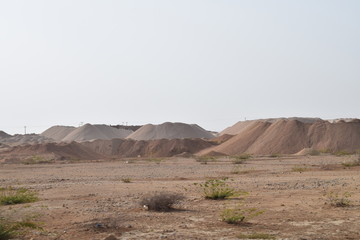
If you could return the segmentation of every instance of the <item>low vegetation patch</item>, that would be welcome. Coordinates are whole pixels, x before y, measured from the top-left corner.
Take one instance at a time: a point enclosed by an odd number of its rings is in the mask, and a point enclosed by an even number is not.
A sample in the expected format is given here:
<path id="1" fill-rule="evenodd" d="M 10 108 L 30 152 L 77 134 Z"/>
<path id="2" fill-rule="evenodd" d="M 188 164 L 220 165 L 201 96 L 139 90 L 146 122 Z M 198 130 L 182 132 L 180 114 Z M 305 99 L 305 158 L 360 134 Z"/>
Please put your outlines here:
<path id="1" fill-rule="evenodd" d="M 1 188 L 0 191 L 0 205 L 9 205 L 27 203 L 38 201 L 39 199 L 36 193 L 24 188 L 15 189 L 11 187 L 7 187 L 9 188 Z"/>
<path id="2" fill-rule="evenodd" d="M 216 158 L 213 156 L 199 156 L 195 158 L 197 162 L 199 162 L 201 164 L 207 164 L 208 162 L 212 162 L 216 161 Z"/>
<path id="3" fill-rule="evenodd" d="M 30 220 L 26 220 L 14 222 L 12 222 L 5 220 L 5 218 L 0 217 L 0 240 L 7 240 L 16 238 L 25 235 L 27 229 L 42 229 L 39 225 L 39 224 Z"/>
<path id="4" fill-rule="evenodd" d="M 151 194 L 150 194 L 143 197 L 140 203 L 141 205 L 142 206 L 148 210 L 153 211 L 169 211 L 173 209 L 173 205 L 177 204 L 184 200 L 186 198 L 182 195 L 177 193 L 167 192 L 156 192 Z"/>
<path id="5" fill-rule="evenodd" d="M 360 156 L 359 154 L 358 159 L 348 162 L 345 162 L 341 164 L 345 167 L 353 167 L 360 166 Z"/>
<path id="6" fill-rule="evenodd" d="M 281 156 L 281 154 L 272 154 L 268 157 L 275 158 L 280 158 Z"/>
<path id="7" fill-rule="evenodd" d="M 331 191 L 324 194 L 324 195 L 326 198 L 327 203 L 334 207 L 347 207 L 351 206 L 351 202 L 350 197 L 351 197 L 351 193 L 347 192 L 342 192 L 342 193 L 338 191 Z"/>
<path id="8" fill-rule="evenodd" d="M 131 181 L 132 183 L 131 178 L 123 178 L 120 180 L 124 183 L 131 183 Z"/>
<path id="9" fill-rule="evenodd" d="M 233 174 L 240 174 L 238 175 L 243 174 L 248 174 L 255 171 L 254 169 L 247 169 L 241 168 L 238 166 L 237 166 L 233 168 L 231 172 Z"/>
<path id="10" fill-rule="evenodd" d="M 215 179 L 207 180 L 206 182 L 202 183 L 195 183 L 193 184 L 198 186 L 202 189 L 204 197 L 207 199 L 211 199 L 215 200 L 238 196 L 243 194 L 244 195 L 247 193 L 239 191 L 232 187 L 228 184 L 228 178 L 223 178 L 221 179 Z"/>
<path id="11" fill-rule="evenodd" d="M 222 221 L 223 221 L 230 224 L 237 224 L 245 222 L 259 215 L 264 213 L 264 210 L 259 210 L 255 208 L 245 208 L 240 205 L 238 207 L 232 208 L 228 208 L 224 209 L 221 213 L 221 217 Z"/>
<path id="12" fill-rule="evenodd" d="M 301 173 L 307 171 L 308 169 L 308 168 L 300 166 L 295 166 L 292 168 L 292 172 L 297 172 Z"/>
<path id="13" fill-rule="evenodd" d="M 250 234 L 241 234 L 237 236 L 237 238 L 242 239 L 274 239 L 276 238 L 272 235 L 264 233 L 252 233 Z"/>
<path id="14" fill-rule="evenodd" d="M 343 151 L 334 152 L 334 155 L 337 156 L 341 157 L 342 156 L 346 156 L 351 155 L 353 154 L 347 151 L 341 150 Z"/>

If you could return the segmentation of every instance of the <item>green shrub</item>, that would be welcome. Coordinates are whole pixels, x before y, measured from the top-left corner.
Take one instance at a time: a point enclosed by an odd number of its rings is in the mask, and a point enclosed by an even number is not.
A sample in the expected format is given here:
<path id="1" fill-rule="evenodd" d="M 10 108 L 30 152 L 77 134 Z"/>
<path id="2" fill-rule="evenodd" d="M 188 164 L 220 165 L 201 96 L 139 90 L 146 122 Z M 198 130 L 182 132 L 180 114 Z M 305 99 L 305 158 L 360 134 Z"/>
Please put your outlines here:
<path id="1" fill-rule="evenodd" d="M 121 181 L 125 183 L 131 183 L 131 181 L 132 183 L 131 178 L 122 178 Z"/>
<path id="2" fill-rule="evenodd" d="M 152 211 L 168 211 L 172 209 L 174 205 L 180 202 L 186 198 L 182 195 L 177 193 L 167 192 L 157 192 L 150 194 L 143 197 L 140 203 L 140 205 Z"/>
<path id="3" fill-rule="evenodd" d="M 292 169 L 293 172 L 297 172 L 301 173 L 306 171 L 309 170 L 305 167 L 298 166 L 294 166 Z"/>
<path id="4" fill-rule="evenodd" d="M 336 156 L 340 156 L 338 157 L 343 156 L 347 156 L 353 154 L 347 151 L 342 150 L 342 151 L 335 152 L 334 155 Z"/>
<path id="5" fill-rule="evenodd" d="M 24 235 L 26 231 L 26 229 L 42 229 L 38 224 L 30 220 L 25 220 L 13 222 L 8 221 L 3 218 L 0 217 L 0 240 L 7 240 L 15 238 Z"/>
<path id="6" fill-rule="evenodd" d="M 350 162 L 345 162 L 341 164 L 345 167 L 351 167 L 360 166 L 360 155 L 357 157 L 359 158 Z"/>
<path id="7" fill-rule="evenodd" d="M 237 196 L 241 194 L 246 194 L 245 192 L 241 192 L 230 186 L 227 182 L 228 178 L 223 178 L 221 179 L 214 179 L 208 180 L 204 183 L 194 183 L 194 185 L 198 185 L 201 188 L 206 199 L 213 199 L 213 200 L 229 198 L 230 197 Z"/>
<path id="8" fill-rule="evenodd" d="M 207 164 L 208 162 L 212 162 L 216 161 L 216 158 L 212 156 L 199 156 L 194 159 L 201 164 Z"/>
<path id="9" fill-rule="evenodd" d="M 281 154 L 272 154 L 268 157 L 275 158 L 280 158 L 281 156 Z"/>
<path id="10" fill-rule="evenodd" d="M 337 191 L 331 191 L 327 193 L 325 193 L 326 200 L 331 206 L 338 207 L 347 207 L 351 205 L 351 201 L 350 199 L 351 195 L 349 192 L 345 192 L 341 193 Z"/>
<path id="11" fill-rule="evenodd" d="M 0 192 L 0 205 L 10 205 L 17 204 L 34 202 L 38 200 L 39 199 L 37 195 L 37 193 L 29 191 L 29 190 L 24 188 L 16 189 L 9 187 L 10 188 L 2 189 Z"/>
<path id="12" fill-rule="evenodd" d="M 269 234 L 263 233 L 253 233 L 251 234 L 241 234 L 237 236 L 237 238 L 242 239 L 275 239 L 275 237 Z"/>
<path id="13" fill-rule="evenodd" d="M 221 215 L 222 221 L 226 222 L 230 224 L 238 224 L 249 220 L 265 212 L 263 210 L 259 210 L 255 208 L 244 208 L 240 206 L 239 206 L 235 208 L 227 208 L 222 211 Z"/>

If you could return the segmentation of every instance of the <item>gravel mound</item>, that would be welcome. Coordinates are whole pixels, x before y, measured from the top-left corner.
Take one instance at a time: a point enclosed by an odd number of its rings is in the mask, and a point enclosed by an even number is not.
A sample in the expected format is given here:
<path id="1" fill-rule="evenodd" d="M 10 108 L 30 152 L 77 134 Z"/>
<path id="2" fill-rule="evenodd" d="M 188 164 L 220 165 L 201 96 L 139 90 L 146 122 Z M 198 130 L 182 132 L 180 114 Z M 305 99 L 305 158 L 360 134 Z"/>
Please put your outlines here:
<path id="1" fill-rule="evenodd" d="M 167 139 L 174 139 L 197 138 L 202 138 L 209 139 L 214 138 L 214 135 L 195 124 L 175 123 L 167 122 L 159 125 L 155 125 L 149 124 L 145 125 L 127 137 L 128 139 L 141 140 Z"/>
<path id="2" fill-rule="evenodd" d="M 229 155 L 233 155 L 245 153 L 254 154 L 295 154 L 303 149 L 308 148 L 333 152 L 341 151 L 354 152 L 360 149 L 360 122 L 355 120 L 349 121 L 337 121 L 333 122 L 311 119 L 308 121 L 303 121 L 294 118 L 290 119 L 278 119 L 275 121 L 267 121 L 262 120 L 245 122 L 245 124 L 239 123 L 235 124 L 232 129 L 235 132 L 239 132 L 237 135 L 220 145 L 201 152 L 202 155 L 206 155 L 210 151 L 215 151 Z"/>
<path id="3" fill-rule="evenodd" d="M 56 141 L 60 141 L 77 128 L 70 126 L 53 126 L 41 133 L 41 137 L 42 136 L 53 139 Z"/>
<path id="4" fill-rule="evenodd" d="M 208 148 L 215 144 L 207 140 L 201 139 L 173 139 L 143 140 L 138 141 L 131 139 L 113 139 L 111 140 L 99 140 L 88 142 L 81 143 L 85 146 L 100 154 L 105 155 L 109 155 L 123 157 L 169 157 L 177 155 L 186 153 L 193 154 L 200 151 L 200 150 Z"/>
<path id="5" fill-rule="evenodd" d="M 119 129 L 106 125 L 96 125 L 86 124 L 77 128 L 73 127 L 63 126 L 54 126 L 44 131 L 41 135 L 51 138 L 59 142 L 63 141 L 64 142 L 70 142 L 74 141 L 78 142 L 89 141 L 98 139 L 102 139 L 106 140 L 116 138 L 124 138 L 133 132 L 130 130 L 123 129 Z"/>

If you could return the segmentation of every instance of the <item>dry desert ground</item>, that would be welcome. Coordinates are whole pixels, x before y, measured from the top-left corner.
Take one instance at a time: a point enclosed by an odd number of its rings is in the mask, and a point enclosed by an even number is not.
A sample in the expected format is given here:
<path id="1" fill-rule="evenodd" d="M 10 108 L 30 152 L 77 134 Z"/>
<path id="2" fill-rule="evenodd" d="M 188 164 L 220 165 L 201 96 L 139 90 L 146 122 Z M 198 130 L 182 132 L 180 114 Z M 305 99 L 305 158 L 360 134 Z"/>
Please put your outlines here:
<path id="1" fill-rule="evenodd" d="M 360 166 L 344 167 L 341 163 L 358 159 L 356 155 L 343 156 L 321 155 L 319 156 L 294 156 L 252 157 L 240 164 L 235 164 L 233 159 L 226 157 L 210 159 L 182 158 L 178 157 L 158 159 L 145 158 L 141 159 L 121 159 L 43 164 L 0 164 L 0 186 L 5 187 L 11 186 L 15 188 L 24 187 L 38 193 L 40 200 L 32 203 L 0 206 L 2 214 L 11 218 L 31 216 L 42 226 L 42 230 L 29 230 L 23 239 L 44 240 L 101 240 L 112 234 L 118 239 L 236 239 L 246 236 L 264 234 L 275 239 L 360 239 Z M 205 199 L 201 188 L 193 183 L 204 183 L 207 179 L 228 177 L 227 182 L 231 187 L 248 192 L 247 196 L 242 195 L 223 200 L 215 200 Z M 148 193 L 169 191 L 184 195 L 185 199 L 168 212 L 147 211 L 139 202 Z M 245 209 L 254 208 L 265 212 L 240 224 L 229 224 L 221 220 L 220 214 L 224 209 L 234 207 Z M 352 194 L 344 197 L 351 202 L 349 206 L 341 207 L 332 206 L 329 201 L 331 191 L 341 197 L 346 193 Z"/>

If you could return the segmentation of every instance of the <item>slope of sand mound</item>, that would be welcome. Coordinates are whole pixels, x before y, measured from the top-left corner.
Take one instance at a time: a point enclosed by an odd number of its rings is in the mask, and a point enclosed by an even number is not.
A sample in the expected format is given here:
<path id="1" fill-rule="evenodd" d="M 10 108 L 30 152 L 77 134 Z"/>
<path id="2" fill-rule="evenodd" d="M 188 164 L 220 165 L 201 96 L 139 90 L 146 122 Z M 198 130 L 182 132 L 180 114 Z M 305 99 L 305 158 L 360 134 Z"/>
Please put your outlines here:
<path id="1" fill-rule="evenodd" d="M 42 136 L 53 139 L 56 141 L 60 141 L 77 128 L 70 126 L 53 126 L 41 133 L 41 137 Z"/>
<path id="2" fill-rule="evenodd" d="M 13 146 L 17 145 L 26 144 L 33 144 L 42 143 L 51 142 L 54 140 L 45 137 L 38 134 L 28 134 L 24 135 L 20 134 L 15 134 L 15 135 L 5 138 L 0 139 L 0 142 L 8 144 Z"/>
<path id="3" fill-rule="evenodd" d="M 155 125 L 149 124 L 145 125 L 127 137 L 128 139 L 141 140 L 166 139 L 173 139 L 196 138 L 203 138 L 210 139 L 214 137 L 214 135 L 195 124 L 175 123 L 167 122 L 159 125 Z"/>
<path id="4" fill-rule="evenodd" d="M 11 137 L 12 136 L 3 131 L 0 131 L 0 139 L 5 138 Z"/>
<path id="5" fill-rule="evenodd" d="M 215 144 L 203 139 L 170 139 L 146 140 L 120 139 L 113 139 L 111 140 L 98 140 L 90 142 L 83 142 L 82 144 L 87 147 L 100 154 L 107 155 L 117 156 L 122 157 L 169 157 L 185 153 L 193 154 L 203 149 L 211 147 Z"/>
<path id="6" fill-rule="evenodd" d="M 295 154 L 303 149 L 310 148 L 316 150 L 324 150 L 332 152 L 343 151 L 354 152 L 360 149 L 360 122 L 354 120 L 347 122 L 344 121 L 332 123 L 328 121 L 319 120 L 313 121 L 301 121 L 294 119 L 279 119 L 275 122 L 261 121 L 255 121 L 244 128 L 237 135 L 220 145 L 202 151 L 198 154 L 205 155 L 211 151 L 219 152 L 230 155 L 235 155 L 244 153 L 255 154 Z"/>
<path id="7" fill-rule="evenodd" d="M 103 157 L 102 155 L 93 151 L 85 146 L 84 146 L 79 143 L 74 142 L 70 143 L 50 143 L 27 145 L 15 146 L 6 151 L 2 151 L 0 155 L 0 159 L 6 160 L 10 163 L 13 162 L 17 162 L 32 159 L 40 159 L 49 161 L 52 160 L 90 160 L 99 159 Z"/>
<path id="8" fill-rule="evenodd" d="M 83 126 L 79 127 L 72 131 L 61 140 L 65 142 L 78 141 L 76 142 L 88 141 L 97 139 L 101 139 L 106 140 L 116 138 L 124 138 L 131 134 L 132 132 L 131 130 L 119 129 L 106 125 L 96 125 L 86 124 Z"/>
<path id="9" fill-rule="evenodd" d="M 246 130 L 246 128 L 250 127 L 254 124 L 256 124 L 259 122 L 265 122 L 274 123 L 281 120 L 287 121 L 294 120 L 304 123 L 314 123 L 322 120 L 319 118 L 305 118 L 297 117 L 293 117 L 291 118 L 278 118 L 260 119 L 256 120 L 240 121 L 232 126 L 225 129 L 218 134 L 221 135 L 228 134 L 232 135 L 236 135 L 241 133 L 241 132 Z"/>

